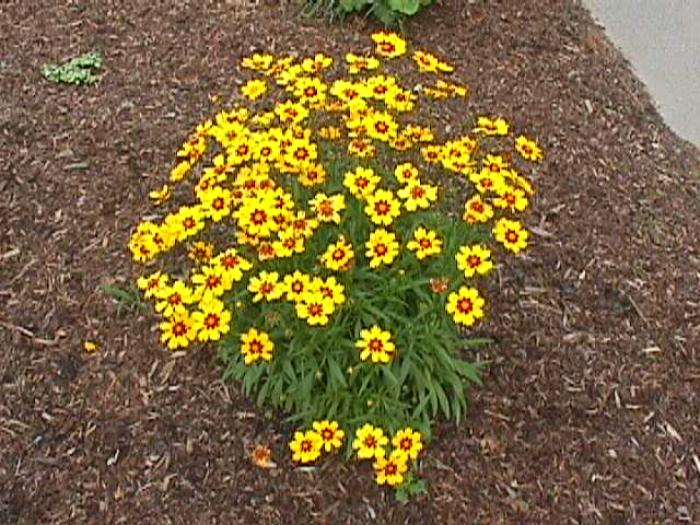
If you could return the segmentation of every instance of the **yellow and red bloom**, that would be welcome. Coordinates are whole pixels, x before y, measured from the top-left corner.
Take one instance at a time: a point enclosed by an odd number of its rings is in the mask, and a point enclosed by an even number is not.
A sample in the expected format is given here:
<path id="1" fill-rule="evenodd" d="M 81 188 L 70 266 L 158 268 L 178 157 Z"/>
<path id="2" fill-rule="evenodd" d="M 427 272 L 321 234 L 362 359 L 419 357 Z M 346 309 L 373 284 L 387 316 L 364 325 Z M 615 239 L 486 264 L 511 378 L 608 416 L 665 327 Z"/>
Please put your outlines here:
<path id="1" fill-rule="evenodd" d="M 264 80 L 256 79 L 250 79 L 246 84 L 241 87 L 241 92 L 243 96 L 252 101 L 254 101 L 262 97 L 266 93 L 268 89 L 267 84 Z"/>
<path id="2" fill-rule="evenodd" d="M 422 183 L 418 180 L 414 180 L 402 188 L 398 190 L 397 195 L 405 201 L 404 206 L 408 211 L 412 212 L 418 209 L 425 209 L 429 208 L 431 204 L 437 200 L 437 187 L 432 185 Z"/>
<path id="3" fill-rule="evenodd" d="M 476 288 L 462 286 L 457 292 L 453 292 L 449 295 L 447 300 L 446 311 L 453 316 L 454 321 L 467 327 L 471 326 L 484 316 L 483 309 L 485 302 Z"/>
<path id="4" fill-rule="evenodd" d="M 219 300 L 214 299 L 205 301 L 199 303 L 199 310 L 193 313 L 192 317 L 197 333 L 197 339 L 202 342 L 220 340 L 221 336 L 229 332 L 230 328 L 231 312 L 225 309 L 223 302 Z"/>
<path id="5" fill-rule="evenodd" d="M 463 219 L 470 224 L 479 224 L 488 222 L 494 215 L 493 207 L 488 203 L 482 200 L 480 195 L 476 194 L 465 203 Z"/>
<path id="6" fill-rule="evenodd" d="M 367 203 L 364 210 L 372 222 L 377 225 L 389 226 L 400 214 L 400 209 L 401 203 L 390 190 L 381 189 L 377 189 L 374 193 L 367 197 Z"/>
<path id="7" fill-rule="evenodd" d="M 162 290 L 163 290 L 168 283 L 169 279 L 169 275 L 160 271 L 157 271 L 147 276 L 138 277 L 137 284 L 138 288 L 144 292 L 144 297 L 147 299 L 153 297 Z"/>
<path id="8" fill-rule="evenodd" d="M 154 294 L 158 301 L 155 307 L 156 311 L 166 317 L 170 317 L 177 313 L 186 312 L 186 305 L 191 304 L 196 300 L 191 288 L 186 285 L 183 281 L 177 280 L 171 285 L 166 285 L 160 288 Z"/>
<path id="9" fill-rule="evenodd" d="M 376 230 L 371 233 L 369 239 L 365 244 L 367 249 L 365 254 L 369 259 L 369 264 L 371 268 L 375 269 L 383 264 L 387 265 L 391 264 L 399 253 L 399 244 L 396 239 L 396 234 L 387 230 L 382 228 Z"/>
<path id="10" fill-rule="evenodd" d="M 519 253 L 528 247 L 528 243 L 529 233 L 520 222 L 502 218 L 496 224 L 493 230 L 496 240 L 502 244 L 507 249 L 515 253 Z"/>
<path id="11" fill-rule="evenodd" d="M 504 209 L 508 209 L 512 212 L 522 212 L 527 208 L 529 201 L 524 190 L 518 188 L 514 188 L 508 185 L 503 185 L 500 190 L 499 196 L 493 199 L 494 206 Z"/>
<path id="12" fill-rule="evenodd" d="M 504 136 L 508 134 L 510 127 L 509 123 L 503 117 L 498 117 L 494 119 L 484 116 L 480 116 L 477 120 L 477 127 L 474 128 L 474 131 L 483 133 L 489 136 Z"/>
<path id="13" fill-rule="evenodd" d="M 373 169 L 369 168 L 365 168 L 358 166 L 354 172 L 347 172 L 345 173 L 343 182 L 344 186 L 348 188 L 352 195 L 361 200 L 366 199 L 369 195 L 373 193 L 377 185 L 380 181 L 381 177 L 375 174 Z"/>
<path id="14" fill-rule="evenodd" d="M 220 297 L 226 291 L 230 289 L 232 285 L 232 281 L 228 279 L 223 268 L 215 263 L 201 268 L 200 272 L 196 273 L 192 276 L 192 282 L 195 286 L 194 295 L 198 300 L 209 300 L 213 298 Z"/>
<path id="15" fill-rule="evenodd" d="M 465 278 L 470 278 L 477 274 L 480 275 L 485 275 L 491 272 L 494 266 L 491 260 L 491 251 L 485 246 L 477 244 L 478 245 L 469 245 L 461 246 L 455 257 L 457 263 L 457 267 L 464 273 Z"/>
<path id="16" fill-rule="evenodd" d="M 347 53 L 345 56 L 345 60 L 348 65 L 348 70 L 350 74 L 357 74 L 366 71 L 374 70 L 378 68 L 381 62 L 375 57 L 369 57 L 359 56 L 352 53 Z"/>
<path id="17" fill-rule="evenodd" d="M 305 432 L 296 431 L 293 438 L 289 445 L 292 452 L 292 460 L 303 464 L 315 462 L 320 457 L 324 444 L 323 440 L 319 433 L 313 430 L 309 430 Z"/>
<path id="18" fill-rule="evenodd" d="M 420 172 L 412 163 L 408 162 L 400 164 L 395 167 L 394 174 L 398 182 L 402 184 L 406 184 L 412 182 L 419 181 Z"/>
<path id="19" fill-rule="evenodd" d="M 418 455 L 424 447 L 421 433 L 412 429 L 411 427 L 406 427 L 397 431 L 392 438 L 392 444 L 395 449 L 403 452 L 409 458 L 413 460 L 417 459 Z"/>
<path id="20" fill-rule="evenodd" d="M 300 301 L 296 302 L 295 308 L 298 317 L 305 320 L 309 326 L 327 325 L 329 321 L 329 316 L 333 313 L 335 306 L 332 300 L 317 292 L 305 292 Z"/>
<path id="21" fill-rule="evenodd" d="M 282 285 L 284 292 L 286 295 L 286 300 L 296 303 L 302 301 L 304 296 L 309 290 L 311 283 L 311 277 L 308 275 L 297 270 L 293 274 L 289 274 L 284 277 Z"/>
<path id="22" fill-rule="evenodd" d="M 373 467 L 375 471 L 377 484 L 382 485 L 396 486 L 401 485 L 404 481 L 404 474 L 408 471 L 407 456 L 402 450 L 393 450 L 388 457 L 381 457 L 375 460 Z"/>
<path id="23" fill-rule="evenodd" d="M 149 192 L 149 197 L 156 205 L 160 205 L 169 200 L 172 196 L 172 192 L 169 186 L 166 184 L 160 188 Z"/>
<path id="24" fill-rule="evenodd" d="M 321 257 L 321 261 L 328 269 L 336 271 L 344 271 L 349 269 L 354 259 L 354 253 L 352 245 L 345 240 L 344 236 L 341 235 L 336 243 L 331 243 Z"/>
<path id="25" fill-rule="evenodd" d="M 323 441 L 323 446 L 326 452 L 330 452 L 334 449 L 339 449 L 342 445 L 343 439 L 345 435 L 344 431 L 339 427 L 339 423 L 336 421 L 323 420 L 321 421 L 314 421 L 312 425 L 314 431 L 320 435 Z"/>
<path id="26" fill-rule="evenodd" d="M 253 302 L 258 302 L 264 299 L 269 302 L 280 298 L 284 293 L 284 287 L 279 281 L 279 274 L 276 272 L 268 272 L 263 270 L 256 276 L 251 277 L 248 284 L 247 290 L 255 294 L 253 297 Z"/>
<path id="27" fill-rule="evenodd" d="M 341 218 L 341 213 L 345 208 L 345 196 L 341 194 L 337 194 L 328 196 L 323 193 L 317 193 L 309 203 L 315 213 L 318 220 L 322 222 L 332 222 L 336 224 L 340 224 Z"/>
<path id="28" fill-rule="evenodd" d="M 428 230 L 423 227 L 418 227 L 414 232 L 414 238 L 407 243 L 407 249 L 414 252 L 416 256 L 420 261 L 430 256 L 439 254 L 442 250 L 442 240 L 437 237 L 437 233 L 432 230 Z"/>
<path id="29" fill-rule="evenodd" d="M 324 280 L 323 279 L 317 278 L 312 281 L 311 289 L 321 294 L 326 298 L 330 299 L 336 306 L 344 303 L 346 299 L 344 293 L 344 286 L 338 282 L 334 276 L 331 276 Z"/>
<path id="30" fill-rule="evenodd" d="M 396 354 L 396 349 L 395 345 L 391 340 L 391 332 L 382 330 L 379 326 L 375 325 L 368 329 L 362 329 L 360 332 L 360 339 L 354 344 L 360 351 L 360 360 L 365 361 L 370 360 L 374 363 L 389 363 Z"/>
<path id="31" fill-rule="evenodd" d="M 355 438 L 352 444 L 352 448 L 357 451 L 357 455 L 359 459 L 376 459 L 383 458 L 386 453 L 385 447 L 389 441 L 380 427 L 376 427 L 367 423 L 356 430 Z"/>
<path id="32" fill-rule="evenodd" d="M 161 342 L 166 345 L 171 350 L 175 350 L 188 347 L 194 340 L 197 334 L 195 323 L 187 310 L 182 309 L 173 313 L 171 317 L 160 323 L 161 335 Z"/>
<path id="33" fill-rule="evenodd" d="M 407 46 L 407 42 L 398 35 L 396 33 L 380 31 L 372 34 L 372 39 L 376 46 L 375 50 L 378 55 L 387 58 L 396 58 L 406 53 Z"/>
<path id="34" fill-rule="evenodd" d="M 244 357 L 244 361 L 246 365 L 254 364 L 260 360 L 268 362 L 272 360 L 272 352 L 274 349 L 274 344 L 266 332 L 252 328 L 241 335 L 241 353 Z"/>
<path id="35" fill-rule="evenodd" d="M 515 147 L 518 152 L 525 159 L 532 162 L 539 162 L 544 158 L 543 152 L 536 140 L 530 139 L 523 135 L 521 135 L 516 138 Z"/>

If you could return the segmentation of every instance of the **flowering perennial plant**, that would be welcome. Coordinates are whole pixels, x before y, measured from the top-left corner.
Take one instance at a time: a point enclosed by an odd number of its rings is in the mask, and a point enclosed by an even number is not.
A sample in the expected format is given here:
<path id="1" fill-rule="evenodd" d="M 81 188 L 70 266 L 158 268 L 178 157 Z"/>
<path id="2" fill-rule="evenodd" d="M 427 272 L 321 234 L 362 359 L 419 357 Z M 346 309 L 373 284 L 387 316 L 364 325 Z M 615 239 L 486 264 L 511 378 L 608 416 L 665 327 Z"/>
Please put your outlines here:
<path id="1" fill-rule="evenodd" d="M 312 463 L 344 447 L 348 455 L 372 461 L 377 483 L 401 488 L 412 476 L 436 416 L 459 420 L 466 414 L 468 383 L 479 381 L 480 364 L 469 360 L 467 351 L 485 342 L 472 332 L 488 311 L 483 285 L 504 253 L 521 253 L 530 243 L 530 233 L 515 216 L 528 208 L 535 190 L 523 171 L 543 160 L 542 149 L 533 138 L 513 134 L 511 125 L 503 116 L 471 116 L 454 136 L 441 138 L 432 116 L 443 99 L 463 105 L 470 92 L 466 85 L 445 79 L 455 68 L 426 50 L 415 49 L 397 34 L 380 32 L 371 36 L 375 53 L 348 53 L 340 62 L 322 53 L 302 59 L 257 52 L 241 61 L 250 76 L 239 92 L 243 102 L 198 125 L 177 153 L 168 183 L 149 193 L 157 211 L 137 225 L 128 245 L 135 261 L 149 268 L 136 282 L 162 319 L 159 325 L 162 343 L 173 351 L 217 341 L 226 370 L 259 405 L 270 405 L 283 411 L 300 426 L 289 445 L 293 462 Z M 405 78 L 422 77 L 420 87 L 412 87 Z"/>

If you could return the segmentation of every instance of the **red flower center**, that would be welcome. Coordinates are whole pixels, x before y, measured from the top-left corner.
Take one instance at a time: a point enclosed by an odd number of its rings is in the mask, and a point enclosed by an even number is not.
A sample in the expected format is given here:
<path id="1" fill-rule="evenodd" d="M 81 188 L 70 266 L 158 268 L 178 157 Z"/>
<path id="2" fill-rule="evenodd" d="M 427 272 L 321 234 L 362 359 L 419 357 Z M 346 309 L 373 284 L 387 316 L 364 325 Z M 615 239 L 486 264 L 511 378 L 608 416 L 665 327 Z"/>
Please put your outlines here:
<path id="1" fill-rule="evenodd" d="M 473 308 L 473 304 L 470 298 L 461 298 L 458 303 L 457 306 L 460 312 L 467 314 L 471 312 Z"/>
<path id="2" fill-rule="evenodd" d="M 420 247 L 424 249 L 427 249 L 431 247 L 432 245 L 432 243 L 430 239 L 426 238 L 422 238 L 419 242 Z"/>
<path id="3" fill-rule="evenodd" d="M 346 251 L 341 248 L 337 249 L 333 252 L 332 258 L 337 261 L 343 260 L 346 256 Z"/>
<path id="4" fill-rule="evenodd" d="M 222 280 L 220 276 L 214 275 L 212 275 L 207 278 L 206 285 L 209 289 L 213 289 L 220 285 Z"/>
<path id="5" fill-rule="evenodd" d="M 250 353 L 254 354 L 258 354 L 262 353 L 263 347 L 261 343 L 257 340 L 255 340 L 250 343 L 249 348 Z"/>
<path id="6" fill-rule="evenodd" d="M 207 328 L 212 329 L 219 327 L 220 323 L 220 318 L 217 314 L 209 313 L 205 319 L 204 323 Z"/>
<path id="7" fill-rule="evenodd" d="M 379 352 L 383 351 L 383 343 L 381 340 L 377 339 L 372 339 L 369 344 L 369 347 L 371 351 L 375 352 Z"/>
<path id="8" fill-rule="evenodd" d="M 515 243 L 518 241 L 519 237 L 517 232 L 513 230 L 508 230 L 505 235 L 505 239 L 510 243 Z"/>
<path id="9" fill-rule="evenodd" d="M 260 225 L 266 222 L 267 218 L 267 214 L 264 211 L 260 210 L 256 210 L 253 215 L 251 219 L 252 222 L 257 225 Z"/>
<path id="10" fill-rule="evenodd" d="M 467 261 L 469 266 L 472 268 L 474 268 L 478 267 L 481 263 L 482 262 L 480 257 L 476 255 L 472 255 L 470 256 L 469 256 Z"/>
<path id="11" fill-rule="evenodd" d="M 182 322 L 178 322 L 173 325 L 173 327 L 172 331 L 174 335 L 180 337 L 186 335 L 187 331 L 187 327 L 186 323 Z"/>
<path id="12" fill-rule="evenodd" d="M 377 244 L 374 249 L 375 253 L 379 256 L 384 256 L 388 251 L 388 247 L 384 244 Z"/>
<path id="13" fill-rule="evenodd" d="M 386 215 L 390 210 L 390 206 L 387 201 L 379 201 L 375 206 L 375 210 L 378 214 L 382 215 Z"/>
<path id="14" fill-rule="evenodd" d="M 321 304 L 315 303 L 309 306 L 309 313 L 313 316 L 318 316 L 322 314 L 323 312 L 323 308 Z"/>

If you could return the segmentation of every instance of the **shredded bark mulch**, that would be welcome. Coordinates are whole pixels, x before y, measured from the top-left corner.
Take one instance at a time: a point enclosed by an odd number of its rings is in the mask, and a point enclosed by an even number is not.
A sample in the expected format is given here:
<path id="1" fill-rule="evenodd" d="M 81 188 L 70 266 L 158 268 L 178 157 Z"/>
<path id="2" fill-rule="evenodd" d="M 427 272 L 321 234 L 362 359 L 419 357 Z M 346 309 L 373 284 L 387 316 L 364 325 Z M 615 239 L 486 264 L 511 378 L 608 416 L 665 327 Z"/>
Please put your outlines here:
<path id="1" fill-rule="evenodd" d="M 517 128 L 541 139 L 547 156 L 529 223 L 536 235 L 531 252 L 500 270 L 486 330 L 497 341 L 481 354 L 492 362 L 482 387 L 474 391 L 470 416 L 460 425 L 441 424 L 422 466 L 431 490 L 405 506 L 372 482 L 368 466 L 326 460 L 316 472 L 293 468 L 287 448 L 288 429 L 276 423 L 276 415 L 254 410 L 233 385 L 222 382 L 213 347 L 175 358 L 160 347 L 150 311 L 121 309 L 97 287 L 107 284 L 129 286 L 136 274 L 125 245 L 132 227 L 148 212 L 147 191 L 164 182 L 176 149 L 196 123 L 220 109 L 211 96 L 229 98 L 237 87 L 237 63 L 253 50 L 342 53 L 367 48 L 374 22 L 356 19 L 341 27 L 295 18 L 293 9 L 264 5 L 249 10 L 233 2 L 95 2 L 23 0 L 0 5 L 0 150 L 3 161 L 0 199 L 0 524 L 71 523 L 557 523 L 692 523 L 700 521 L 700 163 L 697 150 L 669 131 L 623 58 L 578 3 L 567 1 L 444 1 L 408 23 L 413 44 L 435 50 L 454 63 L 471 88 L 470 110 L 510 117 Z M 94 49 L 104 53 L 105 75 L 96 86 L 83 88 L 57 86 L 41 78 L 41 67 Z M 257 443 L 272 446 L 276 469 L 260 469 L 251 464 L 249 453 Z M 98 341 L 101 350 L 93 355 L 83 352 L 84 340 Z"/>

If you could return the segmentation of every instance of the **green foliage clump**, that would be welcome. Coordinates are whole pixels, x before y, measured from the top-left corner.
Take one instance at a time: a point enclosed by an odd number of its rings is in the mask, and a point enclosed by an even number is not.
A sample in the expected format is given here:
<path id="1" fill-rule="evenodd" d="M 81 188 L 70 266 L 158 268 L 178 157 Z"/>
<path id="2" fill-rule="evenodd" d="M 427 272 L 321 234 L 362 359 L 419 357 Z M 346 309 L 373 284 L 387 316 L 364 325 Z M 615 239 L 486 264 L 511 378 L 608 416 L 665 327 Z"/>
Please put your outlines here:
<path id="1" fill-rule="evenodd" d="M 366 12 L 373 15 L 386 25 L 391 26 L 401 25 L 405 17 L 415 15 L 423 8 L 433 3 L 433 0 L 307 0 L 305 10 L 309 14 L 323 16 L 331 20 L 342 19 L 345 15 L 355 12 Z"/>
<path id="2" fill-rule="evenodd" d="M 95 83 L 100 79 L 94 72 L 102 67 L 102 58 L 100 54 L 96 52 L 89 52 L 72 59 L 60 65 L 56 64 L 46 64 L 42 69 L 43 76 L 48 80 L 57 83 L 79 85 L 90 85 Z"/>

